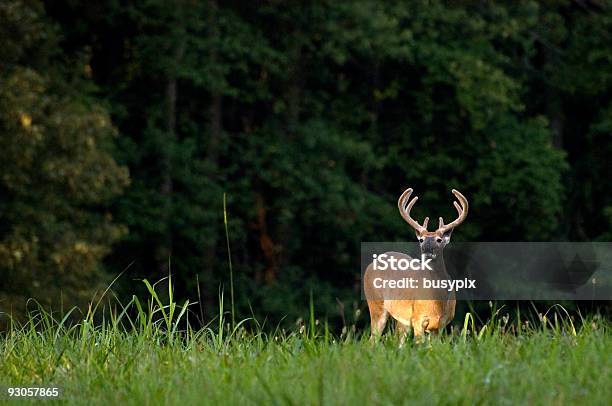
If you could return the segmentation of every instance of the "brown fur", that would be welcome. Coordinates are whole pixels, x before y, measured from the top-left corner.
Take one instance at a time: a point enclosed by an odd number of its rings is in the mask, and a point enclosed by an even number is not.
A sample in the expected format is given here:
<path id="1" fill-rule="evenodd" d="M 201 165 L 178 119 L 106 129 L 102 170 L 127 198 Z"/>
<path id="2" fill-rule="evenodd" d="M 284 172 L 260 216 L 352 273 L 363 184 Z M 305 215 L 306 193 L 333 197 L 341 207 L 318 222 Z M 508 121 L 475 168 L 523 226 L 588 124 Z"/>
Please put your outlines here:
<path id="1" fill-rule="evenodd" d="M 420 280 L 425 272 L 432 278 L 441 279 L 448 279 L 449 277 L 444 267 L 432 271 L 395 271 L 402 274 L 393 276 L 392 271 L 375 271 L 370 263 L 364 275 L 364 288 L 370 313 L 372 338 L 381 335 L 390 316 L 397 321 L 397 328 L 403 341 L 411 329 L 416 339 L 420 339 L 425 333 L 437 333 L 445 327 L 454 317 L 456 300 L 454 292 L 442 292 L 438 290 L 421 288 L 407 291 L 402 289 L 396 288 L 377 289 L 373 288 L 373 280 L 378 276 L 384 275 L 388 278 L 412 277 Z M 388 252 L 397 258 L 412 258 L 405 254 L 394 252 Z M 425 297 L 433 299 L 422 299 Z"/>
<path id="2" fill-rule="evenodd" d="M 434 289 L 426 289 L 421 287 L 402 292 L 402 289 L 374 289 L 372 282 L 376 276 L 382 276 L 381 271 L 374 271 L 371 263 L 364 274 L 364 288 L 371 318 L 371 331 L 372 337 L 381 336 L 390 314 L 397 322 L 398 330 L 402 336 L 402 343 L 409 329 L 413 330 L 415 338 L 420 339 L 426 333 L 437 333 L 441 330 L 454 318 L 456 301 L 454 292 L 447 292 Z M 438 243 L 440 251 L 439 259 L 435 261 L 430 276 L 435 279 L 449 279 L 444 262 L 441 251 L 450 240 L 450 232 L 464 221 L 468 212 L 468 200 L 458 191 L 453 188 L 452 193 L 461 203 L 453 202 L 458 214 L 458 218 L 446 226 L 441 216 L 439 220 L 439 225 L 436 231 L 431 232 L 427 231 L 428 217 L 424 221 L 422 225 L 410 217 L 410 212 L 419 197 L 409 200 L 413 190 L 409 188 L 404 191 L 398 200 L 398 208 L 403 219 L 416 231 L 417 237 L 422 243 L 424 239 L 434 237 Z M 405 277 L 412 277 L 420 281 L 424 271 L 409 271 L 390 271 L 403 273 L 396 278 Z M 412 259 L 408 255 L 400 253 L 387 253 L 399 258 Z M 384 271 L 389 279 L 396 279 L 388 271 Z"/>

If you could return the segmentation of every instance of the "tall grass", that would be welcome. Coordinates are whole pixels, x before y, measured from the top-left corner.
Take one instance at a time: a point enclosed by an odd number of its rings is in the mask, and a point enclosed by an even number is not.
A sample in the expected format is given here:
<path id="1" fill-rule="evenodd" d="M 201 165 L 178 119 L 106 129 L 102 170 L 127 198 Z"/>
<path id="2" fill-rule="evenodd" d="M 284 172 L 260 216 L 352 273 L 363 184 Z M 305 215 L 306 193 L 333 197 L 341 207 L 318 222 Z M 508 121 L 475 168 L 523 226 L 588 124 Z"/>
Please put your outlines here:
<path id="1" fill-rule="evenodd" d="M 226 242 L 228 258 L 228 263 L 230 275 L 230 292 L 231 314 L 232 326 L 235 326 L 235 312 L 234 289 L 234 285 L 233 268 L 231 252 L 228 223 L 227 208 L 226 193 L 223 193 L 223 213 Z"/>
<path id="2" fill-rule="evenodd" d="M 279 328 L 265 332 L 255 319 L 246 319 L 234 324 L 229 321 L 230 312 L 224 310 L 221 291 L 218 317 L 204 328 L 193 329 L 189 320 L 192 302 L 174 303 L 172 280 L 167 280 L 167 295 L 160 295 L 161 284 L 144 281 L 149 295 L 110 307 L 93 305 L 76 324 L 67 322 L 76 315 L 74 311 L 60 317 L 40 309 L 31 312 L 26 323 L 13 325 L 0 339 L 0 385 L 56 385 L 62 388 L 65 398 L 76 403 L 99 404 L 113 402 L 136 404 L 186 403 L 236 404 L 263 403 L 292 404 L 370 403 L 377 404 L 450 403 L 454 404 L 487 403 L 565 404 L 571 402 L 608 403 L 612 395 L 610 381 L 612 374 L 612 338 L 609 321 L 597 316 L 573 319 L 562 307 L 554 306 L 542 314 L 513 319 L 492 304 L 490 318 L 481 323 L 470 313 L 446 333 L 419 344 L 411 342 L 400 349 L 398 337 L 390 332 L 378 343 L 369 342 L 369 333 L 346 329 L 335 335 L 326 323 L 317 322 L 311 294 L 308 322 L 291 332 Z"/>

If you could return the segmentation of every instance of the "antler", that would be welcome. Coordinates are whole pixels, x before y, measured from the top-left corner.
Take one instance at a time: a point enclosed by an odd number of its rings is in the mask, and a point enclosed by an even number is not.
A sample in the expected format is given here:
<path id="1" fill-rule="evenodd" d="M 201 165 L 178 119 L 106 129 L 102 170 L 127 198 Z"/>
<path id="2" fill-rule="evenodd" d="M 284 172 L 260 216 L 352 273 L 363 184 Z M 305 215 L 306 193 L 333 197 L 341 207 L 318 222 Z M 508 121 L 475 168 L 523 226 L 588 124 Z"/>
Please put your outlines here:
<path id="1" fill-rule="evenodd" d="M 416 221 L 410 217 L 410 212 L 412 208 L 418 199 L 418 196 L 416 196 L 409 202 L 406 207 L 406 203 L 410 197 L 413 191 L 413 188 L 407 188 L 401 195 L 398 200 L 398 206 L 400 213 L 404 220 L 418 232 L 420 233 L 427 232 L 427 225 L 429 220 L 429 216 L 425 218 L 422 226 Z"/>
<path id="2" fill-rule="evenodd" d="M 469 206 L 466 198 L 457 190 L 453 188 L 452 192 L 462 205 L 459 205 L 456 201 L 452 201 L 458 213 L 458 218 L 452 222 L 444 226 L 443 218 L 439 216 L 439 226 L 437 231 L 444 233 L 457 226 L 461 224 L 465 219 L 467 215 Z"/>

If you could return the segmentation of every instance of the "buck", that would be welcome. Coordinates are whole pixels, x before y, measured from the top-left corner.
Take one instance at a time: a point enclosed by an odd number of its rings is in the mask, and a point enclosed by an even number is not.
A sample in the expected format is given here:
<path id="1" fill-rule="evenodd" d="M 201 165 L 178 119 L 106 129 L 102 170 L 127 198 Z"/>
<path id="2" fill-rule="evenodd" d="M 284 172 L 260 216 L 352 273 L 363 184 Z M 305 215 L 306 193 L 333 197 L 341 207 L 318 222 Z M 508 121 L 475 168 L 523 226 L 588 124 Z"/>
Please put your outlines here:
<path id="1" fill-rule="evenodd" d="M 416 339 L 420 340 L 425 333 L 436 333 L 443 329 L 454 317 L 456 300 L 454 291 L 429 289 L 421 286 L 412 291 L 401 293 L 401 299 L 397 299 L 399 291 L 392 289 L 374 289 L 372 282 L 377 274 L 370 263 L 364 275 L 364 288 L 371 318 L 371 330 L 372 338 L 380 336 L 385 328 L 389 315 L 397 321 L 397 328 L 401 336 L 401 343 L 411 329 Z M 465 220 L 468 212 L 468 200 L 458 191 L 453 188 L 452 192 L 459 202 L 452 201 L 458 213 L 457 219 L 448 224 L 444 224 L 443 218 L 439 216 L 439 224 L 437 230 L 431 232 L 426 229 L 430 218 L 425 217 L 422 226 L 410 216 L 411 210 L 418 199 L 416 196 L 408 203 L 413 191 L 410 187 L 401 194 L 398 200 L 398 206 L 401 216 L 415 231 L 420 248 L 422 258 L 430 259 L 430 265 L 429 277 L 441 280 L 449 279 L 443 256 L 443 249 L 449 243 L 453 230 Z M 386 252 L 388 256 L 411 261 L 411 257 L 405 254 L 396 252 Z M 403 272 L 408 276 L 417 276 L 416 272 Z"/>

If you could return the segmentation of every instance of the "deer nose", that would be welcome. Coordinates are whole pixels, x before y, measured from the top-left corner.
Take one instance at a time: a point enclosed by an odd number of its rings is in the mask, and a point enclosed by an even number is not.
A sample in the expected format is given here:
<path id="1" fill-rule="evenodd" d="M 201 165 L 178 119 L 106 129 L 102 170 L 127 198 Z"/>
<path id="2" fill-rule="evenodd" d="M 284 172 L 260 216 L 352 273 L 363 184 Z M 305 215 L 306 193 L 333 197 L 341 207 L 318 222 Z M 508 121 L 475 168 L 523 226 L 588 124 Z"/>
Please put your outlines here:
<path id="1" fill-rule="evenodd" d="M 424 252 L 423 255 L 424 258 L 427 259 L 434 259 L 436 258 L 436 254 L 432 252 Z"/>

